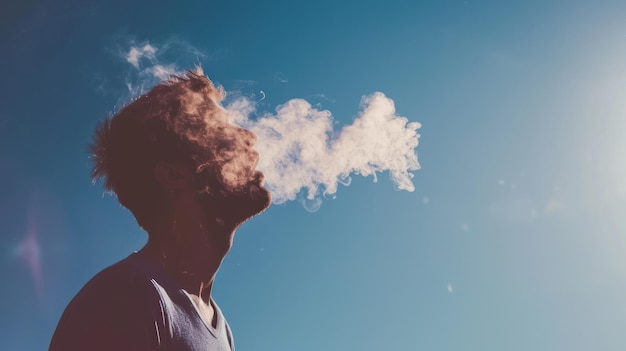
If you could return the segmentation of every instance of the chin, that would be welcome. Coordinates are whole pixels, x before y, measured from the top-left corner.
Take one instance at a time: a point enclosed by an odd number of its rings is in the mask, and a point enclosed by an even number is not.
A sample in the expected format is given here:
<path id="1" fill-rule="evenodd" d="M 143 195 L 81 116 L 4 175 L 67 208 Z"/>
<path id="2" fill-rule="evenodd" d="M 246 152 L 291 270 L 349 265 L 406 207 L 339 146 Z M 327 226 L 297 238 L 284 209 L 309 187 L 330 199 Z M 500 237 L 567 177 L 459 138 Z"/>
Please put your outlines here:
<path id="1" fill-rule="evenodd" d="M 263 212 L 270 206 L 271 202 L 271 194 L 267 189 L 260 185 L 255 185 L 250 186 L 250 190 L 248 200 L 246 203 L 242 203 L 242 210 L 248 210 L 248 215 L 247 219 Z"/>
<path id="2" fill-rule="evenodd" d="M 222 206 L 218 206 L 222 209 L 221 217 L 224 219 L 226 223 L 231 223 L 232 226 L 237 227 L 247 220 L 265 211 L 271 205 L 271 193 L 265 188 L 258 184 L 251 184 L 246 191 L 227 194 L 222 200 Z"/>

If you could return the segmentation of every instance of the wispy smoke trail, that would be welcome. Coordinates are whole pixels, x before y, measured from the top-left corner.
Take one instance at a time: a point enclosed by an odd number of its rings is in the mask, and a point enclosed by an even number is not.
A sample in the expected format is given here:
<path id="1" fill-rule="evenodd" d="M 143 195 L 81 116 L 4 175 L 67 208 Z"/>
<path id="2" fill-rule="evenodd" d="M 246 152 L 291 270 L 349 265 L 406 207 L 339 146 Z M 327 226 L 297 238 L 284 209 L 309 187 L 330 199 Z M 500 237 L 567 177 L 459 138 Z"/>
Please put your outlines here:
<path id="1" fill-rule="evenodd" d="M 126 81 L 127 88 L 132 97 L 136 97 L 146 92 L 150 87 L 155 85 L 162 81 L 167 79 L 174 75 L 180 75 L 184 72 L 178 69 L 175 64 L 161 64 L 158 59 L 158 55 L 167 53 L 169 46 L 158 48 L 147 41 L 141 45 L 131 45 L 128 51 L 122 53 L 124 59 L 134 68 L 137 75 L 137 82 L 133 82 L 129 77 Z"/>
<path id="2" fill-rule="evenodd" d="M 337 192 L 338 184 L 349 185 L 352 174 L 377 177 L 377 172 L 388 171 L 392 180 L 399 190 L 414 191 L 411 172 L 420 168 L 415 150 L 418 144 L 420 124 L 397 115 L 393 101 L 379 92 L 362 98 L 361 111 L 352 124 L 344 127 L 339 132 L 333 131 L 333 118 L 329 111 L 315 109 L 306 100 L 294 99 L 276 108 L 276 114 L 266 114 L 254 120 L 248 117 L 255 111 L 254 104 L 247 98 L 238 98 L 226 106 L 235 123 L 255 132 L 258 136 L 256 147 L 262 157 L 257 167 L 266 175 L 266 187 L 272 192 L 274 203 L 278 204 L 297 199 L 302 190 L 308 204 L 307 209 L 314 211 L 321 205 L 320 195 L 331 196 Z"/>

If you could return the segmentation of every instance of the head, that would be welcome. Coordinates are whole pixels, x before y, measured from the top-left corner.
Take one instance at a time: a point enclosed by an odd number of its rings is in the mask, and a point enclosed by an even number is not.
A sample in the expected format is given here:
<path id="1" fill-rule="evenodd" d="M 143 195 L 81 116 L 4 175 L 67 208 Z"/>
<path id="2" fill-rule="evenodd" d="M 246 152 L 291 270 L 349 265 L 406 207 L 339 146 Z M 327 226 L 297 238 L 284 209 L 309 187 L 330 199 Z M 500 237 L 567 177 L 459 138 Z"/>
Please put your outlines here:
<path id="1" fill-rule="evenodd" d="M 232 124 L 226 111 L 219 105 L 224 93 L 198 70 L 163 82 L 125 107 L 98 126 L 91 149 L 94 163 L 93 177 L 94 181 L 104 178 L 106 188 L 116 194 L 121 204 L 129 209 L 135 216 L 140 226 L 149 231 L 157 220 L 171 211 L 173 189 L 158 176 L 164 165 L 169 169 L 185 169 L 192 175 L 195 195 L 204 209 L 209 221 L 214 221 L 234 228 L 249 218 L 269 207 L 270 194 L 262 185 L 262 174 L 255 169 L 259 154 L 252 148 L 257 138 L 253 133 Z"/>

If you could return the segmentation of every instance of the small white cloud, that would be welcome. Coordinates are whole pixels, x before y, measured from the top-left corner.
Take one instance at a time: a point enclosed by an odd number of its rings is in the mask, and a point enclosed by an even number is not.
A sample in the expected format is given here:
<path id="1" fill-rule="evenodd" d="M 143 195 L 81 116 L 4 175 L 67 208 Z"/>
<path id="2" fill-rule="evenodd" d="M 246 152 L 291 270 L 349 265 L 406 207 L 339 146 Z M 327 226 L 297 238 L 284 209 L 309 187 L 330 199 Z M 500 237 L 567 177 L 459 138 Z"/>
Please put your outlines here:
<path id="1" fill-rule="evenodd" d="M 506 182 L 502 179 L 498 180 L 498 185 L 504 185 L 505 183 Z"/>
<path id="2" fill-rule="evenodd" d="M 260 100 L 261 101 L 263 101 L 266 97 L 266 95 L 264 91 L 262 90 L 261 89 L 260 93 L 262 96 Z"/>
<path id="3" fill-rule="evenodd" d="M 453 293 L 454 291 L 453 287 L 451 283 L 448 283 L 447 287 L 447 291 L 450 293 Z"/>
<path id="4" fill-rule="evenodd" d="M 429 204 L 430 200 L 429 197 L 425 196 L 422 199 L 422 203 L 425 205 Z"/>
<path id="5" fill-rule="evenodd" d="M 462 225 L 461 223 L 461 230 L 465 232 L 468 232 L 470 229 L 468 224 L 467 223 L 463 223 Z"/>

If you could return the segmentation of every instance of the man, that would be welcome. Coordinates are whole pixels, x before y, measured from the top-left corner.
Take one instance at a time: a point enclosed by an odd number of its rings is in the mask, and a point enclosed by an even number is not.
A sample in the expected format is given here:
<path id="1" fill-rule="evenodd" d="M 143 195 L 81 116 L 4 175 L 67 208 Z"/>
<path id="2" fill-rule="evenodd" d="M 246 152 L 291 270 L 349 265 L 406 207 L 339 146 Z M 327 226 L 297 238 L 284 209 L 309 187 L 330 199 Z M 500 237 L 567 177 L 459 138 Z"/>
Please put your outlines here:
<path id="1" fill-rule="evenodd" d="M 235 230 L 246 220 L 266 209 L 270 203 L 270 194 L 263 186 L 263 175 L 255 169 L 259 154 L 252 149 L 256 139 L 255 134 L 230 123 L 227 113 L 219 104 L 223 94 L 198 70 L 162 83 L 124 108 L 112 118 L 108 118 L 97 128 L 92 148 L 94 164 L 93 180 L 104 179 L 106 188 L 115 193 L 120 203 L 133 213 L 138 223 L 148 234 L 147 244 L 142 249 L 99 273 L 81 289 L 65 310 L 51 341 L 50 350 L 234 350 L 232 335 L 222 313 L 211 297 L 211 291 L 217 270 L 231 247 Z"/>

